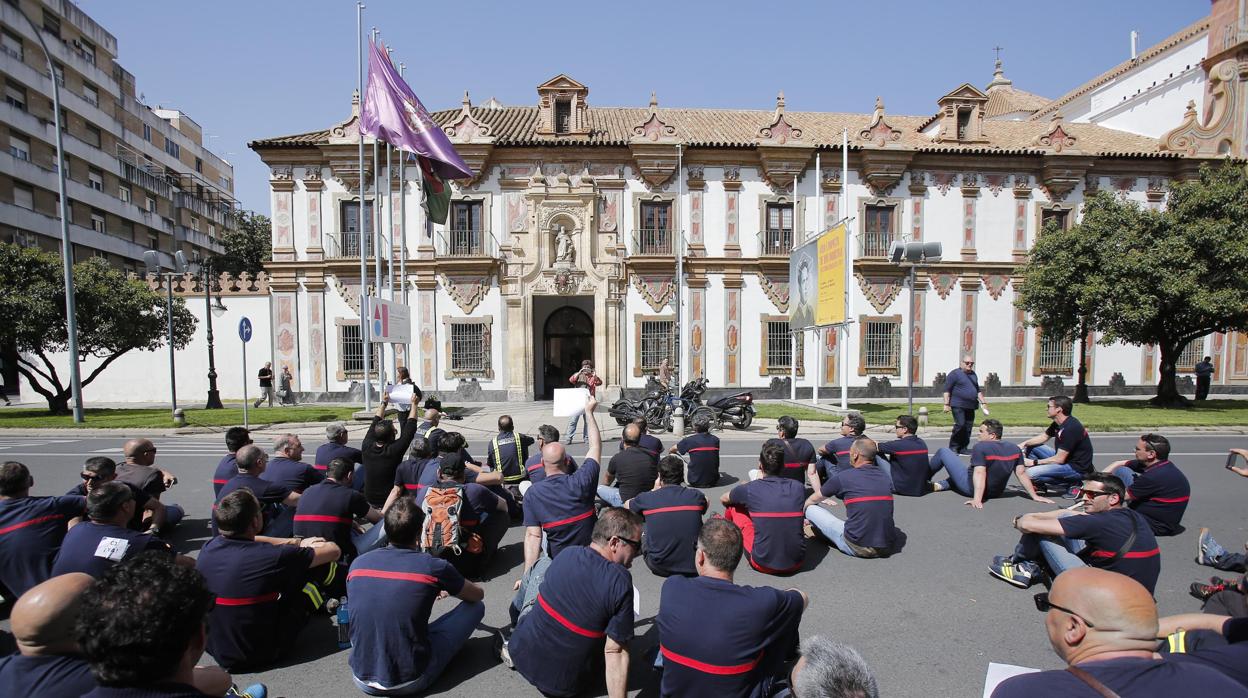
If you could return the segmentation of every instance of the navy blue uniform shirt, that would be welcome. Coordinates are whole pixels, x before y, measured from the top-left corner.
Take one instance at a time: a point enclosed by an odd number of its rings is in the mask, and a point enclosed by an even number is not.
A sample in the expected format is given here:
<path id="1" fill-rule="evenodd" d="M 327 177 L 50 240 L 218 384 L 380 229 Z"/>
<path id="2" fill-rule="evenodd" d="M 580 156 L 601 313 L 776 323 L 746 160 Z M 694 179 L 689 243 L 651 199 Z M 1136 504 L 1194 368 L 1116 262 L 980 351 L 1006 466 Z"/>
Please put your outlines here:
<path id="1" fill-rule="evenodd" d="M 217 503 L 233 491 L 244 488 L 252 491 L 261 504 L 266 528 L 280 510 L 281 504 L 291 492 L 281 485 L 246 473 L 239 473 L 225 484 L 218 493 L 216 500 Z M 215 534 L 217 530 L 215 516 L 216 505 L 214 502 L 213 511 L 212 529 Z"/>
<path id="2" fill-rule="evenodd" d="M 0 696 L 45 696 L 51 698 L 81 696 L 90 692 L 97 685 L 88 663 L 84 658 L 60 655 L 26 656 L 16 654 L 0 659 Z"/>
<path id="3" fill-rule="evenodd" d="M 894 504 L 889 476 L 875 465 L 871 464 L 858 468 L 850 468 L 834 474 L 822 484 L 821 493 L 824 497 L 838 497 L 845 503 L 846 511 L 845 538 L 859 547 L 867 547 L 885 550 L 892 550 L 897 542 L 897 531 L 894 520 Z"/>
<path id="4" fill-rule="evenodd" d="M 960 367 L 949 372 L 946 378 L 944 392 L 950 393 L 950 405 L 955 408 L 974 409 L 978 407 L 979 403 L 978 396 L 981 391 L 978 382 L 978 378 L 974 371 L 967 371 Z"/>
<path id="5" fill-rule="evenodd" d="M 1066 463 L 1081 474 L 1089 474 L 1094 471 L 1093 460 L 1093 448 L 1086 428 L 1075 418 L 1071 416 L 1060 426 L 1054 421 L 1045 432 L 1050 437 L 1055 438 L 1055 450 L 1066 450 L 1068 455 Z"/>
<path id="6" fill-rule="evenodd" d="M 269 460 L 267 467 L 260 477 L 267 481 L 278 484 L 290 491 L 302 493 L 306 489 L 322 481 L 325 477 L 323 472 L 318 471 L 310 464 L 300 461 L 296 461 L 280 456 L 276 456 Z"/>
<path id="7" fill-rule="evenodd" d="M 694 557 L 696 549 L 697 539 L 708 504 L 704 493 L 677 485 L 666 485 L 658 489 L 642 493 L 631 500 L 628 505 L 631 510 L 644 517 L 644 558 L 648 567 L 657 574 L 667 576 L 672 574 L 695 575 Z"/>
<path id="8" fill-rule="evenodd" d="M 796 437 L 792 439 L 771 438 L 764 444 L 780 444 L 784 449 L 784 470 L 782 476 L 804 485 L 806 481 L 806 468 L 808 464 L 814 462 L 816 458 L 816 453 L 814 447 L 808 440 Z"/>
<path id="9" fill-rule="evenodd" d="M 754 535 L 749 554 L 755 565 L 777 571 L 786 571 L 799 567 L 804 559 L 805 541 L 803 530 L 805 491 L 801 484 L 785 477 L 769 476 L 734 487 L 729 494 L 731 504 L 746 507 L 754 526 Z"/>
<path id="10" fill-rule="evenodd" d="M 300 498 L 294 518 L 293 533 L 301 537 L 320 537 L 337 544 L 344 554 L 353 557 L 357 552 L 352 540 L 354 519 L 366 516 L 371 508 L 363 494 L 348 486 L 328 479 L 307 489 Z"/>
<path id="11" fill-rule="evenodd" d="M 98 579 L 113 566 L 149 550 L 159 551 L 172 557 L 174 553 L 169 544 L 155 536 L 108 524 L 83 521 L 68 531 L 58 553 L 52 569 L 52 577 L 74 572 L 86 573 Z"/>
<path id="12" fill-rule="evenodd" d="M 528 458 L 528 449 L 536 442 L 533 438 L 527 435 L 514 432 L 499 432 L 489 443 L 487 447 L 487 464 L 492 470 L 500 471 L 505 482 L 511 484 L 518 483 L 526 478 L 525 471 L 522 465 Z"/>
<path id="13" fill-rule="evenodd" d="M 1016 466 L 1023 462 L 1023 454 L 1015 443 L 999 441 L 979 441 L 972 449 L 970 463 L 972 469 L 983 467 L 987 473 L 983 500 L 1001 497 Z"/>
<path id="14" fill-rule="evenodd" d="M 0 583 L 7 591 L 5 598 L 15 599 L 32 587 L 50 578 L 54 560 L 66 534 L 68 520 L 85 515 L 86 501 L 82 496 L 42 497 L 28 497 L 0 499 Z"/>
<path id="15" fill-rule="evenodd" d="M 1231 679 L 1208 667 L 1147 658 L 1115 658 L 1106 660 L 1082 662 L 1078 665 L 1116 694 L 1133 698 L 1171 698 L 1178 695 L 1207 696 L 1230 698 L 1248 696 L 1248 691 Z M 1098 698 L 1102 695 L 1070 672 L 1063 670 L 1052 670 L 1012 677 L 1001 683 L 992 693 L 992 698 L 1033 698 L 1037 696 L 1060 696 L 1074 698 Z"/>
<path id="16" fill-rule="evenodd" d="M 908 435 L 902 438 L 878 444 L 879 455 L 891 461 L 891 476 L 895 493 L 907 496 L 921 496 L 927 493 L 927 486 L 931 476 L 929 453 L 925 441 L 914 435 Z"/>
<path id="17" fill-rule="evenodd" d="M 337 458 L 343 458 L 353 463 L 363 463 L 362 454 L 359 449 L 335 442 L 328 442 L 319 446 L 315 453 L 313 467 L 323 474 L 331 461 Z"/>
<path id="18" fill-rule="evenodd" d="M 682 455 L 688 455 L 687 480 L 690 486 L 697 487 L 711 487 L 716 485 L 719 479 L 720 465 L 720 439 L 714 434 L 697 432 L 677 442 L 677 452 Z"/>
<path id="19" fill-rule="evenodd" d="M 1129 496 L 1128 506 L 1146 517 L 1155 535 L 1175 535 L 1180 532 L 1180 524 L 1190 499 L 1191 489 L 1186 477 L 1172 461 L 1164 460 L 1147 467 L 1137 461 L 1131 461 L 1126 465 L 1138 474 L 1128 489 Z"/>
<path id="20" fill-rule="evenodd" d="M 548 556 L 553 560 L 564 549 L 570 546 L 589 545 L 596 520 L 594 508 L 600 469 L 597 461 L 587 458 L 574 474 L 548 477 L 532 486 L 526 493 L 523 510 L 523 526 L 540 526 L 547 537 Z"/>
<path id="21" fill-rule="evenodd" d="M 1129 508 L 1116 508 L 1108 511 L 1083 515 L 1065 516 L 1057 519 L 1067 538 L 1084 540 L 1088 547 L 1080 553 L 1080 557 L 1091 566 L 1117 572 L 1133 578 L 1153 593 L 1160 570 L 1160 550 L 1146 518 Z M 1124 555 L 1115 560 L 1114 556 L 1125 544 L 1132 531 L 1136 533 L 1134 544 Z"/>
<path id="22" fill-rule="evenodd" d="M 532 455 L 527 459 L 525 465 L 528 476 L 530 480 L 534 484 L 542 480 L 546 477 L 541 455 L 540 451 Z M 568 466 L 567 473 L 572 474 L 577 470 L 578 464 L 571 456 L 565 454 L 565 462 Z"/>
<path id="23" fill-rule="evenodd" d="M 214 492 L 214 499 L 218 497 L 221 489 L 228 481 L 238 474 L 236 455 L 233 453 L 229 453 L 220 460 L 217 466 L 212 480 Z"/>

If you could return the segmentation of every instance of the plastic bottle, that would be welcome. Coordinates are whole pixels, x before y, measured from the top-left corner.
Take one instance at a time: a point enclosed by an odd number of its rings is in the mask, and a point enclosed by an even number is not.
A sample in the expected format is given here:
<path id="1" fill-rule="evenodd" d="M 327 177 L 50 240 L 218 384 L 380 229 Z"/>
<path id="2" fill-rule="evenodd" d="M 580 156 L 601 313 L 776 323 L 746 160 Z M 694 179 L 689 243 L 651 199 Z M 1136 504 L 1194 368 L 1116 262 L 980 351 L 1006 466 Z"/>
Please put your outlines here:
<path id="1" fill-rule="evenodd" d="M 351 646 L 349 630 L 350 624 L 348 605 L 348 601 L 346 597 L 342 597 L 338 605 L 335 615 L 335 624 L 337 631 L 338 648 L 345 649 Z"/>

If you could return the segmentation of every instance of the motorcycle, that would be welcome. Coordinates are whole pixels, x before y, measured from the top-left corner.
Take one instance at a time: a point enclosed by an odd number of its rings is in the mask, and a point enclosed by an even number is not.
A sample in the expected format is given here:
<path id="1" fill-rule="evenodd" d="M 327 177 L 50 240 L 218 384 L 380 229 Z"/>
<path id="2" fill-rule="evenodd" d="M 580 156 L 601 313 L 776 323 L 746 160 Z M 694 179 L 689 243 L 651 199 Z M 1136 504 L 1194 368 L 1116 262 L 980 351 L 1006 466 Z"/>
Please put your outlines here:
<path id="1" fill-rule="evenodd" d="M 648 424 L 648 428 L 652 430 L 671 431 L 673 426 L 672 419 L 675 409 L 679 405 L 686 416 L 686 424 L 691 424 L 694 418 L 701 413 L 705 413 L 713 424 L 718 422 L 715 412 L 710 408 L 701 404 L 701 397 L 704 393 L 708 382 L 705 378 L 700 377 L 692 380 L 683 387 L 679 397 L 670 395 L 647 411 L 646 416 Z"/>
<path id="2" fill-rule="evenodd" d="M 726 422 L 739 430 L 745 430 L 751 425 L 756 413 L 751 392 L 741 392 L 719 398 L 708 403 L 707 407 L 714 411 L 716 418 L 721 425 Z"/>
<path id="3" fill-rule="evenodd" d="M 622 426 L 626 425 L 636 418 L 646 416 L 654 406 L 661 403 L 666 397 L 666 390 L 652 390 L 639 400 L 632 400 L 622 397 L 613 404 L 608 411 L 609 416 L 615 419 L 618 425 Z"/>

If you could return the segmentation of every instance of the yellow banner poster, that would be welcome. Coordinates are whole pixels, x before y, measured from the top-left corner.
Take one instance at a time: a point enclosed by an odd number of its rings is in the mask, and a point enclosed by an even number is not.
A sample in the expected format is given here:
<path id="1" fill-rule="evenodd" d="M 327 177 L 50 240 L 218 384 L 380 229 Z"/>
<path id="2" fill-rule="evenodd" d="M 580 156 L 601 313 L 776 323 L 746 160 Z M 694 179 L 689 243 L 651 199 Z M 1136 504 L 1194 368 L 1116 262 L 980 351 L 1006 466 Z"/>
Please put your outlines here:
<path id="1" fill-rule="evenodd" d="M 816 324 L 822 327 L 846 322 L 844 301 L 847 228 L 842 224 L 829 230 L 817 240 L 818 280 L 818 289 L 816 315 Z"/>

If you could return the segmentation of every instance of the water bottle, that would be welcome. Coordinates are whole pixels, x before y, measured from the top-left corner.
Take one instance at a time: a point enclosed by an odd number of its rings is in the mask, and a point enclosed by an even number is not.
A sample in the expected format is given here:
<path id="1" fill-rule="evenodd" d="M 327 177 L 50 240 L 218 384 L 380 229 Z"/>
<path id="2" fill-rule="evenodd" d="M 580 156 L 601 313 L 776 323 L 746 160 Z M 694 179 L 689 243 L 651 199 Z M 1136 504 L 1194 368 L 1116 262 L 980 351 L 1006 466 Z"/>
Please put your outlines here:
<path id="1" fill-rule="evenodd" d="M 348 601 L 346 597 L 342 597 L 340 601 L 335 615 L 337 632 L 337 639 L 339 648 L 344 649 L 349 648 L 351 644 L 349 632 L 350 623 L 348 605 Z"/>

